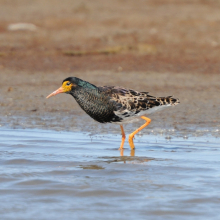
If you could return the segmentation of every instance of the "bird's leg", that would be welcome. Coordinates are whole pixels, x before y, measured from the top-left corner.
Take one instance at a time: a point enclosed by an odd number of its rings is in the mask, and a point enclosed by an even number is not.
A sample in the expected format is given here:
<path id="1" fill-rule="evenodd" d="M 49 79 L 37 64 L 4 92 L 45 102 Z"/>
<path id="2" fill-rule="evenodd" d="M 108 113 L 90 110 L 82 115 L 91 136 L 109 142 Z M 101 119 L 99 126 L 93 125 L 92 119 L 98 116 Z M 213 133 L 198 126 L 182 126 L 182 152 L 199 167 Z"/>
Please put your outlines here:
<path id="1" fill-rule="evenodd" d="M 133 141 L 134 135 L 136 134 L 144 128 L 150 124 L 151 121 L 152 120 L 144 116 L 141 116 L 142 119 L 146 120 L 146 123 L 139 128 L 129 135 L 129 140 L 128 141 L 131 148 L 132 149 L 136 148 L 135 147 Z"/>
<path id="2" fill-rule="evenodd" d="M 122 139 L 120 147 L 118 150 L 123 150 L 123 147 L 125 140 L 126 137 L 125 134 L 123 127 L 123 125 L 120 125 L 122 137 Z"/>

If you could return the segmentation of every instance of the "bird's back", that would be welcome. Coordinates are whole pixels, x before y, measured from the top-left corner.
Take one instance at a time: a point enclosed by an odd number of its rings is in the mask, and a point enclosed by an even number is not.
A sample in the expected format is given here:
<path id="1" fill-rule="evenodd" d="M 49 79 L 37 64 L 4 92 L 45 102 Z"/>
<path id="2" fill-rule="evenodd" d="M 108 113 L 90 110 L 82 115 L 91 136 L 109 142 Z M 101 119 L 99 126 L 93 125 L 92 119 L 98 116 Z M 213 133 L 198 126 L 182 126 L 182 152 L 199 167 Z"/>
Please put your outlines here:
<path id="1" fill-rule="evenodd" d="M 125 122 L 130 122 L 139 116 L 140 116 L 154 112 L 168 106 L 173 106 L 179 104 L 179 99 L 173 98 L 172 96 L 162 97 L 155 97 L 148 94 L 148 92 L 140 92 L 130 89 L 126 89 L 121 87 L 113 86 L 102 86 L 104 87 L 99 87 L 99 90 L 104 94 L 109 97 L 111 101 L 115 102 L 117 106 L 116 111 L 114 111 L 115 115 L 119 117 L 121 119 L 120 122 L 127 123 Z"/>

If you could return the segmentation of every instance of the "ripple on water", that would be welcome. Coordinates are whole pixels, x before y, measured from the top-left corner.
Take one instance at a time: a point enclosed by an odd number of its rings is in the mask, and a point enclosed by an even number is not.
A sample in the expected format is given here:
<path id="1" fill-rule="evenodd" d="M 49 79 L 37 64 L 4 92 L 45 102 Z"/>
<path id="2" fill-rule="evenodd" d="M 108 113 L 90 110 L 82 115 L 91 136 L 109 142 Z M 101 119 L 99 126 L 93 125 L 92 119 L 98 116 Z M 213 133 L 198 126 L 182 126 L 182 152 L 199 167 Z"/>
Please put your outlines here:
<path id="1" fill-rule="evenodd" d="M 92 135 L 79 133 L 36 130 L 14 130 L 0 128 L 0 162 L 1 166 L 0 177 L 0 198 L 2 202 L 0 212 L 2 219 L 33 219 L 33 215 L 40 219 L 72 219 L 73 215 L 77 219 L 146 219 L 146 215 L 150 219 L 162 219 L 166 218 L 181 219 L 208 219 L 219 219 L 220 189 L 220 170 L 220 139 L 211 136 L 191 137 L 166 136 L 154 135 L 147 135 L 137 136 L 135 140 L 136 148 L 134 152 L 130 151 L 128 144 L 126 143 L 123 155 L 117 149 L 120 144 L 120 135 Z"/>

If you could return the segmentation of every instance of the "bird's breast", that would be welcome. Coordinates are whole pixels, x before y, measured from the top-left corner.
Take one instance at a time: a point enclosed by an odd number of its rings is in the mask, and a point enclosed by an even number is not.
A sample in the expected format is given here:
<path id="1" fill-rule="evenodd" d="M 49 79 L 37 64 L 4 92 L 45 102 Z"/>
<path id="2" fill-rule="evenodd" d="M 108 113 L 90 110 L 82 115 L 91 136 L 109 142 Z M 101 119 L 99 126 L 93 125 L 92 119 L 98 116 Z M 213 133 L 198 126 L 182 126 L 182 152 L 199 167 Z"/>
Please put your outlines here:
<path id="1" fill-rule="evenodd" d="M 120 121 L 120 118 L 113 112 L 116 110 L 113 102 L 111 102 L 109 98 L 102 95 L 97 92 L 99 91 L 83 91 L 79 92 L 79 91 L 73 95 L 75 99 L 82 109 L 91 117 L 95 120 L 101 123 Z"/>

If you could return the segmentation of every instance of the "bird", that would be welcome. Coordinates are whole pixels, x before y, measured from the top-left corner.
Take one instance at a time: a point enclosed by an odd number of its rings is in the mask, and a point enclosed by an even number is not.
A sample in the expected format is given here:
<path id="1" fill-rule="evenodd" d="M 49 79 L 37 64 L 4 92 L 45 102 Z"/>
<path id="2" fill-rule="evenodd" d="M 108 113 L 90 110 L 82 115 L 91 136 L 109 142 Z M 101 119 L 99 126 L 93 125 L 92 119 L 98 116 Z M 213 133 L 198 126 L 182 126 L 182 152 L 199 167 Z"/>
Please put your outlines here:
<path id="1" fill-rule="evenodd" d="M 135 90 L 131 89 L 124 88 L 119 86 L 96 86 L 88 82 L 76 77 L 68 77 L 62 81 L 62 86 L 47 96 L 46 98 L 49 98 L 58 94 L 62 93 L 66 93 L 72 95 L 81 108 L 92 118 L 96 121 L 102 123 L 110 123 L 119 124 L 121 129 L 122 138 L 121 143 L 119 150 L 123 150 L 124 143 L 126 138 L 123 125 L 128 123 L 132 123 L 138 121 L 142 119 L 146 122 L 140 127 L 130 134 L 128 140 L 131 149 L 132 151 L 135 147 L 133 140 L 135 135 L 144 128 L 150 124 L 151 120 L 147 115 L 168 106 L 174 106 L 180 103 L 179 99 L 171 96 L 161 97 L 157 97 L 149 95 L 149 92 L 139 92 Z"/>

